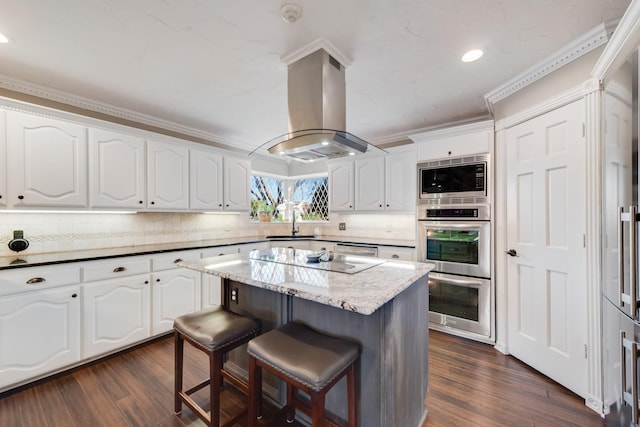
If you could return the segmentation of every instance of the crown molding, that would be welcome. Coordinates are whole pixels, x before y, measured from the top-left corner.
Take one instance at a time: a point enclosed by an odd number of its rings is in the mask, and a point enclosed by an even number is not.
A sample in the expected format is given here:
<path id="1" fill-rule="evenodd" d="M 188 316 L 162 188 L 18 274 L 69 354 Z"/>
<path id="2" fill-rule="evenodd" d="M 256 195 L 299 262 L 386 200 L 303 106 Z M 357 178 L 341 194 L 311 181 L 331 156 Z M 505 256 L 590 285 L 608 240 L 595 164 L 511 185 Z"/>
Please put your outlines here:
<path id="1" fill-rule="evenodd" d="M 93 112 L 134 123 L 136 123 L 210 142 L 221 148 L 234 151 L 241 150 L 250 150 L 254 147 L 247 146 L 244 142 L 206 132 L 154 117 L 79 96 L 48 87 L 12 78 L 4 75 L 0 75 L 0 88 L 15 92 Z M 26 101 L 32 104 L 35 102 Z"/>
<path id="2" fill-rule="evenodd" d="M 476 132 L 487 131 L 493 132 L 494 128 L 494 120 L 485 120 L 478 122 L 468 123 L 451 127 L 434 129 L 419 133 L 408 135 L 408 138 L 417 143 L 450 137 L 454 137 Z"/>
<path id="3" fill-rule="evenodd" d="M 640 44 L 640 1 L 635 0 L 631 3 L 625 12 L 603 52 L 593 69 L 591 75 L 598 80 L 605 80 L 608 73 L 617 70 L 638 47 Z"/>
<path id="4" fill-rule="evenodd" d="M 612 31 L 613 23 L 606 24 L 602 23 L 582 36 L 560 49 L 559 51 L 533 66 L 502 85 L 484 95 L 485 101 L 490 111 L 493 112 L 493 105 L 506 98 L 545 76 L 568 64 L 607 42 Z"/>

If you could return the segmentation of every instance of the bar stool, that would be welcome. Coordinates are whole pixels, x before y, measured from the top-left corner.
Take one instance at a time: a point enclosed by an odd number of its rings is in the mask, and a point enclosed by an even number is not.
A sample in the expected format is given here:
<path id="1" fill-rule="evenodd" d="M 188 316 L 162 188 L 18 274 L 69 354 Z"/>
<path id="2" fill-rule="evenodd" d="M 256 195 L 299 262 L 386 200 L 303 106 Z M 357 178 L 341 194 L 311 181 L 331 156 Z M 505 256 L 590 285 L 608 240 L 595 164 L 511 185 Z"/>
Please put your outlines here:
<path id="1" fill-rule="evenodd" d="M 248 427 L 256 427 L 262 404 L 262 372 L 263 368 L 282 380 L 287 384 L 287 403 L 279 415 L 286 414 L 288 423 L 294 422 L 295 410 L 299 409 L 312 417 L 312 427 L 319 427 L 327 424 L 334 426 L 339 426 L 325 417 L 325 395 L 343 376 L 347 375 L 348 427 L 357 426 L 355 363 L 359 360 L 360 348 L 358 344 L 320 334 L 299 323 L 289 323 L 279 328 L 268 332 L 250 341 L 247 350 L 249 354 L 249 404 Z M 310 396 L 310 407 L 300 399 L 296 390 L 301 390 Z"/>
<path id="2" fill-rule="evenodd" d="M 224 369 L 223 364 L 225 355 L 230 351 L 246 343 L 251 339 L 259 335 L 261 331 L 261 325 L 260 321 L 229 312 L 222 305 L 181 316 L 174 320 L 175 354 L 175 413 L 179 414 L 182 409 L 182 403 L 188 406 L 207 426 L 220 427 L 220 393 L 223 377 L 244 393 L 248 394 L 248 384 Z M 210 378 L 188 390 L 183 390 L 183 365 L 184 341 L 207 354 L 209 358 L 210 370 Z M 203 388 L 210 384 L 210 415 L 193 400 L 190 395 Z M 231 425 L 239 419 L 248 411 L 245 409 L 225 422 L 224 426 Z"/>

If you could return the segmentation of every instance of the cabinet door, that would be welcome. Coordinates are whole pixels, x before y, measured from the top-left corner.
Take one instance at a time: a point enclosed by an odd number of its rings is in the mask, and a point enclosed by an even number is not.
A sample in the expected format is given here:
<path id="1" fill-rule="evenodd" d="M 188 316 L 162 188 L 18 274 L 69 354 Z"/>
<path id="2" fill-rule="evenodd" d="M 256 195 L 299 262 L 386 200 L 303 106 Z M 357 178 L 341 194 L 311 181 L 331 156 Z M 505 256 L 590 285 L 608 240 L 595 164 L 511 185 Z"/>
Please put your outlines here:
<path id="1" fill-rule="evenodd" d="M 250 196 L 249 191 L 250 185 L 251 165 L 251 161 L 231 158 L 224 158 L 224 209 L 235 211 L 250 211 Z"/>
<path id="2" fill-rule="evenodd" d="M 7 202 L 7 174 L 6 151 L 6 112 L 0 109 L 0 207 L 6 206 Z"/>
<path id="3" fill-rule="evenodd" d="M 385 174 L 384 169 L 385 165 L 385 161 L 384 157 L 376 157 L 378 158 L 364 159 L 355 161 L 355 209 L 361 211 L 377 211 L 384 210 L 385 196 L 384 198 L 385 182 L 384 184 Z"/>
<path id="4" fill-rule="evenodd" d="M 416 175 L 417 165 L 416 157 L 414 151 L 394 154 L 387 155 L 385 159 L 385 209 L 389 211 L 399 211 L 414 212 L 416 207 L 416 183 L 417 179 Z"/>
<path id="5" fill-rule="evenodd" d="M 7 142 L 8 174 L 11 178 L 9 185 L 9 207 L 71 207 L 82 208 L 87 207 L 87 129 L 83 126 L 52 119 L 14 112 L 7 112 Z"/>
<path id="6" fill-rule="evenodd" d="M 83 338 L 83 357 L 88 358 L 117 349 L 144 339 L 150 337 L 150 313 L 151 299 L 149 274 L 144 274 L 83 284 L 82 288 L 83 316 L 84 333 Z"/>
<path id="7" fill-rule="evenodd" d="M 222 210 L 223 206 L 223 161 L 221 156 L 215 153 L 191 149 L 190 152 L 190 208 L 193 210 L 207 210 L 209 211 Z"/>
<path id="8" fill-rule="evenodd" d="M 25 293 L 0 299 L 0 331 L 2 342 L 0 346 L 0 388 L 31 378 L 36 377 L 80 361 L 80 310 L 79 285 L 70 286 Z"/>
<path id="9" fill-rule="evenodd" d="M 154 141 L 147 141 L 147 207 L 151 209 L 165 210 L 187 210 L 189 205 L 189 171 L 189 148 L 181 146 Z"/>
<path id="10" fill-rule="evenodd" d="M 353 211 L 354 207 L 354 165 L 352 161 L 347 162 L 340 162 L 330 163 L 328 167 L 329 171 L 328 175 L 329 191 L 329 211 Z"/>
<path id="11" fill-rule="evenodd" d="M 90 129 L 89 135 L 90 189 L 90 206 L 98 208 L 126 208 L 141 209 L 145 207 L 145 154 L 144 139 L 99 129 Z"/>
<path id="12" fill-rule="evenodd" d="M 219 305 L 222 303 L 222 281 L 221 277 L 212 275 L 210 274 L 202 273 L 202 309 Z M 208 249 L 202 252 L 202 258 L 206 258 L 231 254 L 237 254 L 239 250 L 238 246 L 234 245 L 230 246 L 222 246 Z"/>
<path id="13" fill-rule="evenodd" d="M 173 322 L 176 317 L 199 310 L 201 306 L 201 273 L 195 271 L 184 269 L 176 269 L 153 273 L 152 278 L 152 335 L 156 335 L 171 330 L 173 326 Z"/>

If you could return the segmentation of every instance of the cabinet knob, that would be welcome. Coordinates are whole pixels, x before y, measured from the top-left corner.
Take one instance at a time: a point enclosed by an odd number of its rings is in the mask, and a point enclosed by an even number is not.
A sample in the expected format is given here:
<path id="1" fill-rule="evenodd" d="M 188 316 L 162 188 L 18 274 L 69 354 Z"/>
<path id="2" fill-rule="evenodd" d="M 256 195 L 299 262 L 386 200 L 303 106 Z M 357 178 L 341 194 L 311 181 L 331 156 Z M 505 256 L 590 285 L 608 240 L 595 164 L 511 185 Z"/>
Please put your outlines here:
<path id="1" fill-rule="evenodd" d="M 2 197 L 4 196 L 0 195 L 0 199 L 2 199 Z"/>
<path id="2" fill-rule="evenodd" d="M 143 204 L 143 201 L 141 200 L 140 199 L 139 204 Z"/>
<path id="3" fill-rule="evenodd" d="M 226 204 L 226 207 L 229 207 L 229 204 Z"/>
<path id="4" fill-rule="evenodd" d="M 41 283 L 46 281 L 45 278 L 39 277 L 35 277 L 26 281 L 26 284 L 31 285 Z"/>
<path id="5" fill-rule="evenodd" d="M 177 259 L 175 259 L 174 262 L 175 264 L 179 263 L 183 261 L 183 259 L 179 258 Z"/>
<path id="6" fill-rule="evenodd" d="M 19 195 L 18 198 L 19 200 L 23 200 L 24 198 L 24 196 L 23 195 Z"/>
<path id="7" fill-rule="evenodd" d="M 223 206 L 221 202 L 219 205 L 219 207 L 222 207 Z"/>
<path id="8" fill-rule="evenodd" d="M 398 259 L 400 258 L 399 255 L 395 254 L 394 254 L 390 257 L 393 259 Z"/>
<path id="9" fill-rule="evenodd" d="M 157 277 L 156 282 L 160 282 L 160 278 L 158 278 Z"/>
<path id="10" fill-rule="evenodd" d="M 126 268 L 124 267 L 118 267 L 114 268 L 113 272 L 116 273 L 122 272 L 126 271 Z"/>
<path id="11" fill-rule="evenodd" d="M 384 206 L 381 204 L 378 206 L 382 208 Z"/>
<path id="12" fill-rule="evenodd" d="M 389 207 L 391 205 L 387 204 L 386 203 L 386 207 Z"/>
<path id="13" fill-rule="evenodd" d="M 154 205 L 156 203 L 153 201 L 151 201 L 151 205 Z"/>
<path id="14" fill-rule="evenodd" d="M 144 284 L 149 284 L 149 282 L 150 281 L 146 280 L 145 279 Z"/>
<path id="15" fill-rule="evenodd" d="M 75 294 L 74 292 L 71 296 L 72 298 L 76 298 L 77 296 L 76 292 Z"/>

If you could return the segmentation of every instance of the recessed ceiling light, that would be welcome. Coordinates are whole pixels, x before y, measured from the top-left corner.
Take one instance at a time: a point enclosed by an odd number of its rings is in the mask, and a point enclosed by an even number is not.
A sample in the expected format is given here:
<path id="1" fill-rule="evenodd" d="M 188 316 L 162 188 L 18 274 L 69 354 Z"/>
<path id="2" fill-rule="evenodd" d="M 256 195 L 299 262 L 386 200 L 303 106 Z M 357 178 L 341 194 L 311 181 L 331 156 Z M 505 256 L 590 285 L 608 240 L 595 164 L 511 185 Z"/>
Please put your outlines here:
<path id="1" fill-rule="evenodd" d="M 325 141 L 321 142 L 322 147 L 323 146 L 326 146 L 330 144 L 326 141 Z"/>
<path id="2" fill-rule="evenodd" d="M 9 41 L 8 37 L 1 33 L 0 34 L 0 43 L 8 43 Z"/>
<path id="3" fill-rule="evenodd" d="M 349 152 L 348 156 L 349 154 L 349 156 L 353 156 L 356 154 L 353 152 Z"/>
<path id="4" fill-rule="evenodd" d="M 478 49 L 474 49 L 467 52 L 462 56 L 461 60 L 464 62 L 472 62 L 478 59 L 483 56 L 483 51 Z"/>

